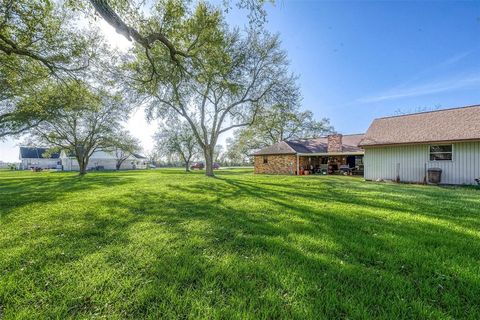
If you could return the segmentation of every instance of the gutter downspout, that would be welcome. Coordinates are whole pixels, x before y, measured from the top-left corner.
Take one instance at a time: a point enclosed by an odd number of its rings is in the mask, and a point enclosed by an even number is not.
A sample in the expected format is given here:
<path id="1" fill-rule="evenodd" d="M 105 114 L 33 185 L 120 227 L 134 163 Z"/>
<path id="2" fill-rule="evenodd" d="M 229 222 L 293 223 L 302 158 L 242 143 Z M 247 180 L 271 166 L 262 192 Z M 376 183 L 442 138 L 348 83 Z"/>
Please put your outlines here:
<path id="1" fill-rule="evenodd" d="M 298 152 L 296 156 L 297 158 L 297 164 L 296 162 L 297 166 L 296 164 L 297 170 L 296 171 L 296 175 L 299 175 L 299 156 Z"/>

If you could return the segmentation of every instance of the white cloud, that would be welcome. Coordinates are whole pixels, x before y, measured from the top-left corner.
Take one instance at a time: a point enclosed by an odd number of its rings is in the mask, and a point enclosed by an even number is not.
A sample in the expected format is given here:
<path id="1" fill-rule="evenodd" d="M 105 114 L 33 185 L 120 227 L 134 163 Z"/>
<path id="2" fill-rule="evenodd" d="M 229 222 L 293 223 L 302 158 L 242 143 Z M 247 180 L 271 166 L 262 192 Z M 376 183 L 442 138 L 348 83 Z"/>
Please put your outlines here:
<path id="1" fill-rule="evenodd" d="M 382 101 L 399 99 L 419 96 L 456 90 L 476 87 L 480 87 L 480 74 L 474 74 L 461 77 L 456 77 L 440 80 L 436 80 L 422 84 L 407 87 L 392 89 L 379 94 L 368 97 L 358 99 L 358 102 L 365 103 L 379 102 Z"/>
<path id="2" fill-rule="evenodd" d="M 471 55 L 478 50 L 470 50 L 468 51 L 460 52 L 448 58 L 437 64 L 422 70 L 414 75 L 406 81 L 396 86 L 378 94 L 358 99 L 357 102 L 364 103 L 368 103 L 399 99 L 419 96 L 449 91 L 473 87 L 478 86 L 480 81 L 480 73 L 459 74 L 457 70 L 454 69 L 457 64 Z M 454 70 L 457 72 L 455 76 L 450 76 L 446 79 L 445 74 L 450 74 Z"/>
<path id="3" fill-rule="evenodd" d="M 459 53 L 447 59 L 441 63 L 437 66 L 438 68 L 445 67 L 455 64 L 460 61 L 464 59 L 474 52 L 474 50 L 470 50 L 468 51 Z"/>

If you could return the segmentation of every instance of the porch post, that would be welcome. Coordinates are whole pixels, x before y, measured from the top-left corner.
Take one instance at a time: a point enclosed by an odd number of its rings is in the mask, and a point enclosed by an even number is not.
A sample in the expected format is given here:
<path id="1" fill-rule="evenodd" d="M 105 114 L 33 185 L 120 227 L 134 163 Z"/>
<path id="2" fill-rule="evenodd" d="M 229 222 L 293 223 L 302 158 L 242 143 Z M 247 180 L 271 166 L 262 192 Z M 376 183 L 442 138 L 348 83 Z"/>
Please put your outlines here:
<path id="1" fill-rule="evenodd" d="M 299 156 L 297 152 L 297 159 L 296 168 L 297 166 L 296 174 L 299 175 Z"/>

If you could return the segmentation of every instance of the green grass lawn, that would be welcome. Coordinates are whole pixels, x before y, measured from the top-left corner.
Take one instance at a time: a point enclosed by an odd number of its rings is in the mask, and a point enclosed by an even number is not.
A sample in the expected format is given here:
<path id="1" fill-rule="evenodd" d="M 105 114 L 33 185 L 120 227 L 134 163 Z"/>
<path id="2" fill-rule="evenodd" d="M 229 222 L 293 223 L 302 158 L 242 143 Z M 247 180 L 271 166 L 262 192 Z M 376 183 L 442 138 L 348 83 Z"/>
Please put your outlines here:
<path id="1" fill-rule="evenodd" d="M 154 171 L 91 173 L 82 178 L 70 173 L 0 172 L 0 319 L 91 318 L 118 319 L 122 318 L 289 319 L 400 319 L 480 319 L 480 190 L 473 188 L 446 188 L 426 186 L 367 183 L 358 178 L 314 176 L 302 177 L 254 175 L 248 170 L 220 171 L 215 179 L 205 177 L 200 173 L 185 173 L 180 170 L 152 170 Z"/>

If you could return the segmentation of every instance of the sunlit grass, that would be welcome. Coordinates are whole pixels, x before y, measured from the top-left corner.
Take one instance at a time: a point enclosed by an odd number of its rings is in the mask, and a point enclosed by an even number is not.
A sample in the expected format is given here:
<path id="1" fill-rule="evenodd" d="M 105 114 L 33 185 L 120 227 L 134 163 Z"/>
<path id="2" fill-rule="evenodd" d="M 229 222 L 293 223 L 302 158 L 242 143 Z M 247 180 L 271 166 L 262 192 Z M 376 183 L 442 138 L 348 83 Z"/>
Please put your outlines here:
<path id="1" fill-rule="evenodd" d="M 180 170 L 91 173 L 84 177 L 69 173 L 0 172 L 0 318 L 129 318 L 282 319 L 443 318 L 480 319 L 480 190 L 473 188 L 446 188 L 426 186 L 367 183 L 358 178 L 314 176 L 302 177 L 252 175 L 250 170 L 220 171 L 216 179 L 206 178 L 200 173 L 185 173 Z"/>

